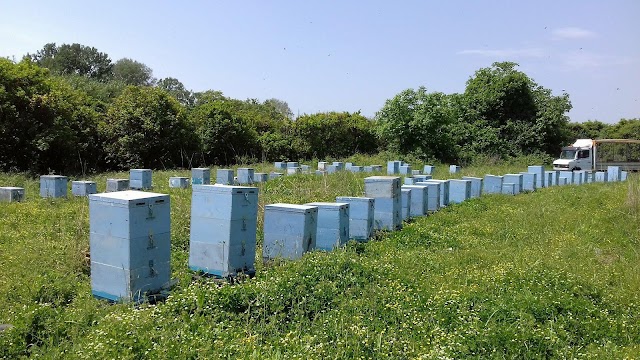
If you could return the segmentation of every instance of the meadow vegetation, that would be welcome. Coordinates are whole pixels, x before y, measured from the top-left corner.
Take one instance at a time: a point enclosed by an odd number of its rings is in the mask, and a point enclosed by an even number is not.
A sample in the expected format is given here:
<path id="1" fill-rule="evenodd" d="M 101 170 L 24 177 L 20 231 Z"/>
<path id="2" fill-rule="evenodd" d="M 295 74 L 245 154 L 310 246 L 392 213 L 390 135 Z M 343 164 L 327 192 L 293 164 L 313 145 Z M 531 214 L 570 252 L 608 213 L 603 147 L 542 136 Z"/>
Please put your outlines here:
<path id="1" fill-rule="evenodd" d="M 0 358 L 22 357 L 99 359 L 182 358 L 422 358 L 427 359 L 494 358 L 635 358 L 640 352 L 640 284 L 639 177 L 632 175 L 627 183 L 591 184 L 550 188 L 516 196 L 487 195 L 405 223 L 402 231 L 380 233 L 369 243 L 350 242 L 345 248 L 331 252 L 311 252 L 298 261 L 278 262 L 263 267 L 258 249 L 256 278 L 225 286 L 187 270 L 191 189 L 169 189 L 169 176 L 190 176 L 187 170 L 153 172 L 154 191 L 170 194 L 172 226 L 172 277 L 179 279 L 166 301 L 153 304 L 112 304 L 92 298 L 87 254 L 89 249 L 88 207 L 86 198 L 39 199 L 37 180 L 22 174 L 0 173 L 0 183 L 26 187 L 27 201 L 0 205 L 0 322 L 14 326 L 0 333 Z M 285 177 L 260 185 L 260 230 L 263 205 L 276 202 L 333 201 L 337 195 L 362 195 L 364 174 L 342 172 L 332 176 L 298 175 Z M 485 158 L 454 177 L 517 172 L 538 161 L 531 159 L 497 163 Z M 102 192 L 108 177 L 128 177 L 128 173 L 104 173 L 91 176 Z M 376 157 L 356 156 L 349 159 L 358 164 L 384 164 L 385 154 Z M 435 178 L 449 178 L 445 165 L 439 165 Z M 254 164 L 256 171 L 271 171 L 271 164 Z M 404 160 L 418 167 L 422 163 L 410 158 Z"/>

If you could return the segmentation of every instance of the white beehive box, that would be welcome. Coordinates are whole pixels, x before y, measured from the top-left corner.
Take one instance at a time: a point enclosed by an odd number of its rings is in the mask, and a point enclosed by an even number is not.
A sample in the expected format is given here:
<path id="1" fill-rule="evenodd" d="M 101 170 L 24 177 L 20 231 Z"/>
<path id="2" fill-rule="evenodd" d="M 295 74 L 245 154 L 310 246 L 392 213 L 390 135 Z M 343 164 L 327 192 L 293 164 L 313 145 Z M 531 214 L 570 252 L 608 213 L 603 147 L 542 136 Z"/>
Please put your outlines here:
<path id="1" fill-rule="evenodd" d="M 317 221 L 316 242 L 315 249 L 330 251 L 345 245 L 349 239 L 349 203 L 316 202 L 305 204 L 305 205 L 318 207 Z"/>
<path id="2" fill-rule="evenodd" d="M 129 189 L 129 179 L 107 179 L 106 184 L 106 192 L 117 192 L 124 191 Z"/>
<path id="3" fill-rule="evenodd" d="M 373 198 L 361 197 L 337 197 L 335 202 L 345 203 L 349 203 L 349 234 L 350 238 L 360 241 L 366 241 L 373 235 L 374 227 L 374 211 L 375 207 Z"/>
<path id="4" fill-rule="evenodd" d="M 0 202 L 19 202 L 24 200 L 25 196 L 25 192 L 24 188 L 18 187 L 0 187 Z"/>
<path id="5" fill-rule="evenodd" d="M 316 248 L 316 239 L 318 215 L 318 208 L 313 206 L 277 203 L 265 206 L 264 215 L 264 226 L 263 259 L 266 260 L 280 258 L 292 260 L 301 258 L 306 252 L 311 251 Z"/>
<path id="6" fill-rule="evenodd" d="M 253 273 L 255 269 L 256 240 L 258 205 L 258 189 L 253 187 L 218 185 L 194 185 L 192 195 L 189 263 L 190 269 L 221 277 L 235 276 L 239 273 Z"/>
<path id="7" fill-rule="evenodd" d="M 324 171 L 325 169 L 326 171 L 326 167 L 328 164 L 328 162 L 320 161 L 322 162 L 318 162 L 318 170 Z"/>
<path id="8" fill-rule="evenodd" d="M 436 181 L 428 181 L 421 182 L 416 182 L 415 185 L 426 186 L 428 187 L 427 194 L 427 210 L 430 212 L 434 212 L 440 210 L 441 187 L 441 183 Z"/>
<path id="9" fill-rule="evenodd" d="M 231 169 L 217 169 L 216 174 L 216 184 L 227 185 L 233 185 L 234 183 L 234 171 Z"/>
<path id="10" fill-rule="evenodd" d="M 72 195 L 77 196 L 86 196 L 97 193 L 97 184 L 92 181 L 72 181 Z"/>
<path id="11" fill-rule="evenodd" d="M 423 173 L 426 175 L 433 175 L 433 173 L 435 170 L 435 166 L 431 165 L 425 165 L 423 169 Z"/>
<path id="12" fill-rule="evenodd" d="M 400 186 L 400 178 L 393 176 L 372 176 L 364 179 L 365 185 L 365 197 L 375 198 L 374 211 L 375 229 L 397 230 L 402 227 L 402 217 L 401 210 L 402 210 Z"/>
<path id="13" fill-rule="evenodd" d="M 254 182 L 254 178 L 255 170 L 252 168 L 238 168 L 237 171 L 237 177 L 238 183 L 243 185 L 248 184 L 253 184 Z"/>
<path id="14" fill-rule="evenodd" d="M 131 189 L 140 190 L 146 190 L 152 188 L 152 171 L 149 169 L 131 169 L 130 172 L 129 185 Z"/>
<path id="15" fill-rule="evenodd" d="M 460 172 L 461 168 L 460 166 L 456 165 L 450 165 L 449 170 L 450 174 L 456 174 Z"/>
<path id="16" fill-rule="evenodd" d="M 464 180 L 450 179 L 449 182 L 449 202 L 454 204 L 461 203 L 471 198 L 471 187 L 472 183 L 468 180 Z"/>
<path id="17" fill-rule="evenodd" d="M 403 185 L 402 188 L 403 190 L 407 189 L 407 190 L 411 191 L 410 200 L 411 200 L 410 209 L 410 217 L 425 216 L 428 212 L 428 186 L 424 185 Z"/>
<path id="18" fill-rule="evenodd" d="M 410 218 L 411 216 L 411 190 L 409 189 L 403 189 L 405 188 L 401 189 L 401 207 L 402 205 L 401 212 L 402 220 L 406 220 Z"/>
<path id="19" fill-rule="evenodd" d="M 180 188 L 185 189 L 189 187 L 189 178 L 185 177 L 170 177 L 169 180 L 169 187 L 172 188 Z"/>
<path id="20" fill-rule="evenodd" d="M 450 184 L 450 180 L 440 180 L 432 179 L 424 182 L 425 183 L 436 183 L 440 184 L 440 191 L 439 202 L 440 202 L 439 206 L 440 208 L 448 206 L 450 202 L 449 197 L 450 192 L 449 188 Z M 416 183 L 419 184 L 421 183 Z"/>
<path id="21" fill-rule="evenodd" d="M 501 194 L 503 191 L 503 176 L 490 175 L 486 174 L 484 180 L 484 193 L 489 194 Z"/>
<path id="22" fill-rule="evenodd" d="M 91 274 L 92 291 L 95 297 L 116 301 L 141 301 L 145 293 L 157 293 L 170 279 L 170 200 L 168 195 L 127 190 L 119 192 L 89 195 Z"/>
<path id="23" fill-rule="evenodd" d="M 65 197 L 67 196 L 67 188 L 68 180 L 66 176 L 54 175 L 44 175 L 40 177 L 40 195 L 42 198 L 46 198 L 50 197 L 54 198 Z"/>
<path id="24" fill-rule="evenodd" d="M 477 177 L 463 176 L 462 179 L 465 180 L 471 181 L 471 198 L 477 198 L 481 196 L 482 194 L 483 183 L 483 179 Z"/>

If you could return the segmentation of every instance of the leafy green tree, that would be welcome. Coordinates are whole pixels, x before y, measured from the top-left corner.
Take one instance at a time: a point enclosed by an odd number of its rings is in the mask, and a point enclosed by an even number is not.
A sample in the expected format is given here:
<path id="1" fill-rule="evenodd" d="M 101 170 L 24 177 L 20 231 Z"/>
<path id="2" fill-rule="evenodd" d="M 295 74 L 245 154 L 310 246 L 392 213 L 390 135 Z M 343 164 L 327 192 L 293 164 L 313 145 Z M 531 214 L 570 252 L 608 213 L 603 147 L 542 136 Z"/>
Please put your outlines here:
<path id="1" fill-rule="evenodd" d="M 192 121 L 197 127 L 197 131 L 202 148 L 202 154 L 204 163 L 209 164 L 232 164 L 241 157 L 250 156 L 254 157 L 258 152 L 258 134 L 248 121 L 243 118 L 233 114 L 226 110 L 223 102 L 210 102 L 197 106 L 190 114 Z"/>
<path id="2" fill-rule="evenodd" d="M 50 69 L 52 73 L 62 75 L 79 75 L 101 81 L 109 81 L 112 77 L 112 72 L 113 64 L 107 54 L 100 52 L 95 48 L 75 43 L 70 45 L 65 43 L 57 47 L 55 43 L 48 43 L 40 50 L 35 54 L 27 54 L 26 56 L 42 67 Z"/>
<path id="3" fill-rule="evenodd" d="M 622 119 L 617 123 L 610 126 L 604 129 L 604 133 L 605 137 L 609 138 L 626 139 L 640 139 L 640 119 L 635 118 L 633 119 Z"/>
<path id="4" fill-rule="evenodd" d="M 607 132 L 611 125 L 606 124 L 602 122 L 595 120 L 591 120 L 581 123 L 568 123 L 569 133 L 569 140 L 580 139 L 597 139 L 605 137 Z"/>
<path id="5" fill-rule="evenodd" d="M 188 91 L 182 82 L 175 78 L 169 77 L 168 78 L 164 78 L 157 81 L 156 87 L 163 90 L 172 96 L 182 105 L 188 107 L 192 107 L 195 103 L 195 98 L 193 92 L 189 90 Z"/>
<path id="6" fill-rule="evenodd" d="M 121 82 L 127 85 L 142 86 L 152 86 L 155 81 L 152 70 L 147 65 L 129 58 L 122 58 L 113 65 L 113 79 Z"/>
<path id="7" fill-rule="evenodd" d="M 187 162 L 194 157 L 198 150 L 198 144 L 195 134 L 195 127 L 187 118 L 186 110 L 172 97 L 163 90 L 155 88 L 128 86 L 109 108 L 102 131 L 105 142 L 106 157 L 108 164 L 112 167 L 123 169 L 138 167 L 159 168 L 182 167 L 191 165 Z"/>
<path id="8" fill-rule="evenodd" d="M 451 135 L 451 127 L 455 119 L 456 112 L 454 108 L 455 100 L 452 96 L 437 92 L 428 93 L 425 87 L 421 87 L 417 90 L 411 89 L 404 90 L 393 98 L 386 101 L 384 106 L 376 115 L 378 126 L 378 133 L 381 141 L 385 142 L 390 150 L 403 154 L 415 154 L 425 158 L 435 158 L 445 161 L 451 159 L 455 156 L 453 139 Z"/>
<path id="9" fill-rule="evenodd" d="M 293 115 L 294 115 L 286 101 L 281 100 L 274 98 L 272 98 L 265 101 L 264 100 L 264 105 L 271 106 L 277 110 L 281 115 L 289 119 L 293 119 Z"/>
<path id="10" fill-rule="evenodd" d="M 15 170 L 36 173 L 56 172 L 60 173 L 85 171 L 96 168 L 99 155 L 99 146 L 97 132 L 99 116 L 93 109 L 88 98 L 82 93 L 74 90 L 64 82 L 49 75 L 49 71 L 38 66 L 27 59 L 17 64 L 0 57 L 0 169 L 7 171 Z"/>

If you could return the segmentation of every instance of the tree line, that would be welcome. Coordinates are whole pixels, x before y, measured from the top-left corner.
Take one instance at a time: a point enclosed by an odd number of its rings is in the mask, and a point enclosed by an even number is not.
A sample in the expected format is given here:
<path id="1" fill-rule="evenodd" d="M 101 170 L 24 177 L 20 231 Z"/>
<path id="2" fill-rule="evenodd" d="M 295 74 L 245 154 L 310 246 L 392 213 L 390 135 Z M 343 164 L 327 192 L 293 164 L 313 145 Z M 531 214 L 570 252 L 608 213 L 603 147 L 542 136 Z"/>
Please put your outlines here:
<path id="1" fill-rule="evenodd" d="M 135 168 L 167 168 L 233 164 L 240 162 L 340 158 L 358 153 L 371 154 L 386 150 L 398 155 L 409 154 L 427 160 L 466 162 L 481 154 L 500 158 L 537 153 L 556 154 L 561 146 L 580 135 L 609 127 L 601 123 L 570 124 L 566 113 L 571 109 L 568 93 L 556 96 L 517 69 L 517 64 L 509 62 L 495 63 L 490 67 L 479 69 L 467 82 L 464 94 L 448 94 L 429 92 L 423 87 L 403 91 L 387 101 L 372 120 L 356 112 L 327 112 L 294 116 L 286 102 L 278 99 L 233 99 L 216 90 L 197 92 L 189 90 L 176 78 L 155 79 L 149 66 L 127 57 L 113 62 L 108 55 L 88 46 L 50 43 L 34 54 L 28 54 L 19 62 L 0 58 L 0 171 L 12 171 L 74 173 Z M 619 125 L 627 131 L 636 125 Z M 637 119 L 623 121 L 637 125 Z"/>

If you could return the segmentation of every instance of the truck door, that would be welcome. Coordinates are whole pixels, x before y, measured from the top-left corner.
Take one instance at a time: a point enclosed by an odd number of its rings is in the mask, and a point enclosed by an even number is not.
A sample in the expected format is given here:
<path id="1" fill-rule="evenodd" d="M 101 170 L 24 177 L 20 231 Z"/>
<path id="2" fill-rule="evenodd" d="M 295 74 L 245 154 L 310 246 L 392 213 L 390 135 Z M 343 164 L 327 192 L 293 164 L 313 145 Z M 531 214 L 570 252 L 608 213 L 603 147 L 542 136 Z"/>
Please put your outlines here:
<path id="1" fill-rule="evenodd" d="M 583 150 L 579 150 L 577 154 L 576 168 L 578 168 L 582 170 L 591 170 L 592 166 L 591 165 L 591 160 L 590 151 L 589 149 L 585 149 Z"/>

